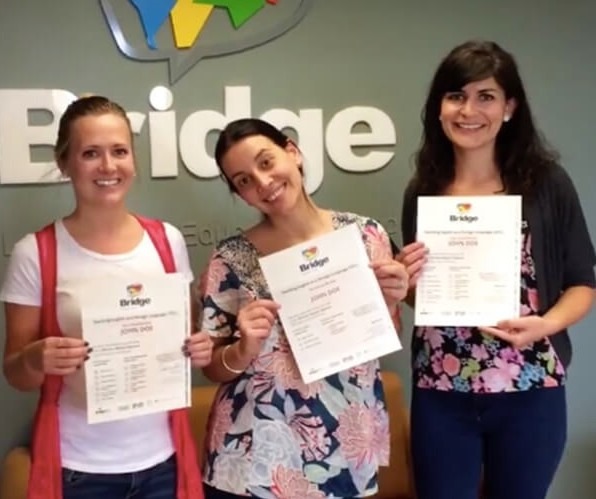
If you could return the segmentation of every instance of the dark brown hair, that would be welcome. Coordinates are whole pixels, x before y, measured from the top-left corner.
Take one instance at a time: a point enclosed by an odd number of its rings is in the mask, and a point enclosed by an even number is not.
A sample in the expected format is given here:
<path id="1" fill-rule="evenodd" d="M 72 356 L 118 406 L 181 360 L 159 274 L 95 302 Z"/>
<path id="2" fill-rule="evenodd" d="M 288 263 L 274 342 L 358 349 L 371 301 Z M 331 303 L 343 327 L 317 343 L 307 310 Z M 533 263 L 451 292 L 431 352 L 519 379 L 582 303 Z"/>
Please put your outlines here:
<path id="1" fill-rule="evenodd" d="M 225 174 L 222 164 L 223 158 L 232 146 L 245 139 L 252 136 L 264 136 L 280 147 L 285 149 L 288 144 L 292 142 L 288 136 L 266 121 L 254 118 L 246 118 L 230 122 L 220 134 L 215 147 L 215 160 L 222 176 L 233 193 L 237 193 L 237 189 Z"/>
<path id="2" fill-rule="evenodd" d="M 459 91 L 468 83 L 493 77 L 503 90 L 507 100 L 514 99 L 517 105 L 510 121 L 503 124 L 496 138 L 496 159 L 505 190 L 510 193 L 529 195 L 546 170 L 558 161 L 557 154 L 549 148 L 535 127 L 525 90 L 514 57 L 493 41 L 468 41 L 456 47 L 442 60 L 432 80 L 426 102 L 422 112 L 423 132 L 420 147 L 416 154 L 416 171 L 414 182 L 416 193 L 429 195 L 440 194 L 454 180 L 455 170 L 453 145 L 445 134 L 439 121 L 441 103 L 446 93 Z"/>

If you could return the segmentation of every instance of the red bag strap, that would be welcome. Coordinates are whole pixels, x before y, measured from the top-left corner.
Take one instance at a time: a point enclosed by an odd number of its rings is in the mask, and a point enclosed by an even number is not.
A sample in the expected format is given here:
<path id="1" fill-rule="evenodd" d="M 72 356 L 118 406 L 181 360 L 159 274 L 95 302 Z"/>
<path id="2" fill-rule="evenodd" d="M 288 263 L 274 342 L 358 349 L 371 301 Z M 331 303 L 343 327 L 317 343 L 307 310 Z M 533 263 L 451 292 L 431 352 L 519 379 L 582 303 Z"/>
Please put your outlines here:
<path id="1" fill-rule="evenodd" d="M 56 242 L 55 227 L 53 223 L 46 226 L 35 234 L 37 243 L 41 278 L 41 333 L 42 337 L 62 335 L 57 322 L 56 311 L 57 260 Z"/>
<path id="2" fill-rule="evenodd" d="M 32 460 L 27 493 L 27 499 L 62 499 L 62 479 L 59 434 L 59 428 L 57 404 L 62 385 L 62 376 L 48 376 L 44 379 L 36 412 L 31 447 Z M 56 307 L 57 260 L 55 228 L 53 223 L 43 228 L 35 234 L 37 243 L 41 284 L 41 310 L 40 337 L 63 335 L 57 322 Z"/>
<path id="3" fill-rule="evenodd" d="M 136 215 L 135 216 L 141 225 L 148 234 L 159 255 L 165 270 L 168 273 L 176 272 L 176 267 L 171 246 L 167 237 L 164 224 L 159 220 L 149 218 Z"/>

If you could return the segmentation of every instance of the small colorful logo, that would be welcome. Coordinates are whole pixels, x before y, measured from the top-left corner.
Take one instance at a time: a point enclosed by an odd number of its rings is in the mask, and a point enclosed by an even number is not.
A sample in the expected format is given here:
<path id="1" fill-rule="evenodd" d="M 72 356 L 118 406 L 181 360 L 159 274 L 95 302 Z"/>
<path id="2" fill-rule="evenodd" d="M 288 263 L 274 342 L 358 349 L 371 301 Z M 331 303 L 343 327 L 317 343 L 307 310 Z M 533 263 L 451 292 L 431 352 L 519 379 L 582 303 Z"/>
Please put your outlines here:
<path id="1" fill-rule="evenodd" d="M 132 0 L 115 2 L 111 0 L 100 0 L 100 4 L 115 41 L 120 51 L 129 58 L 141 61 L 154 61 L 167 60 L 169 64 L 170 83 L 174 83 L 203 58 L 222 56 L 243 51 L 266 43 L 284 34 L 300 22 L 313 4 L 315 0 L 287 0 L 278 6 L 279 0 Z M 219 9 L 225 10 L 235 31 L 243 31 L 244 26 L 267 6 L 275 8 L 277 12 L 270 15 L 269 24 L 262 23 L 265 28 L 260 31 L 246 30 L 246 36 L 234 36 L 230 33 L 224 33 L 225 38 L 202 43 L 201 36 L 214 12 Z M 144 35 L 143 47 L 138 43 L 130 43 L 125 33 L 133 33 L 130 18 L 138 19 Z M 171 42 L 161 47 L 157 39 L 159 34 L 168 29 L 168 23 Z M 128 25 L 131 29 L 123 28 Z"/>
<path id="2" fill-rule="evenodd" d="M 472 206 L 472 204 L 470 203 L 458 203 L 457 205 L 457 209 L 460 214 L 464 214 L 469 212 L 471 210 Z"/>
<path id="3" fill-rule="evenodd" d="M 127 286 L 126 289 L 127 293 L 130 298 L 138 297 L 142 292 L 143 290 L 143 285 L 139 283 L 135 283 Z"/>
<path id="4" fill-rule="evenodd" d="M 318 253 L 318 249 L 315 245 L 302 251 L 303 256 L 307 261 L 311 261 L 315 259 Z"/>
<path id="5" fill-rule="evenodd" d="M 466 202 L 456 203 L 457 214 L 453 214 L 449 215 L 449 220 L 452 222 L 463 222 L 472 223 L 478 221 L 478 216 L 471 213 L 472 209 L 472 203 Z"/>
<path id="6" fill-rule="evenodd" d="M 307 262 L 299 264 L 299 270 L 302 272 L 310 271 L 310 270 L 322 267 L 330 262 L 330 258 L 326 256 L 320 256 L 317 246 L 312 246 L 301 251 L 301 254 Z"/>

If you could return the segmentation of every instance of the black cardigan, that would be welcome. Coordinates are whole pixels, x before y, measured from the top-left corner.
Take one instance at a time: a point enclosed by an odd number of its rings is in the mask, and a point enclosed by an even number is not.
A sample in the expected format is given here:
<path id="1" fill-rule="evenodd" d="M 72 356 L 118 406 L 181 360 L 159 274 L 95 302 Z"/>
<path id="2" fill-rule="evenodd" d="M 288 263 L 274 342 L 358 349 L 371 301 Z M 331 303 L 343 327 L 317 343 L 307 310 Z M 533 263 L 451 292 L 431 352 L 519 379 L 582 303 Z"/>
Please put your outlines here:
<path id="1" fill-rule="evenodd" d="M 532 238 L 531 251 L 535 266 L 539 303 L 539 314 L 543 314 L 555 304 L 563 291 L 572 286 L 581 286 L 596 287 L 594 268 L 596 264 L 596 256 L 576 190 L 569 176 L 561 166 L 551 168 L 540 184 L 535 196 L 523 199 L 523 217 L 527 220 Z M 404 246 L 416 240 L 417 196 L 412 181 L 406 189 L 403 200 L 401 226 Z M 571 342 L 566 329 L 554 334 L 550 339 L 563 365 L 567 367 L 571 361 L 572 351 Z"/>

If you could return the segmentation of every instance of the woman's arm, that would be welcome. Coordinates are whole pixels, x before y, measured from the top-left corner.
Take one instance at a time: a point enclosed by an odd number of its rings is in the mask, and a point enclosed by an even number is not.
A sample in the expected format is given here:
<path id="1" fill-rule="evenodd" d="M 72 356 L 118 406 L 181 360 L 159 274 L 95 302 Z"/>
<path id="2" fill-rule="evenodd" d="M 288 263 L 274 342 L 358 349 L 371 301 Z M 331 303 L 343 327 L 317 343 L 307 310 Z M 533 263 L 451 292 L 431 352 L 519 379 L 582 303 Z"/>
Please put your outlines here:
<path id="1" fill-rule="evenodd" d="M 396 257 L 398 261 L 405 265 L 409 276 L 409 287 L 408 292 L 404 300 L 411 308 L 415 308 L 415 287 L 423 266 L 426 262 L 427 251 L 423 244 L 416 241 L 417 203 L 417 195 L 413 180 L 411 180 L 404 191 L 401 215 L 401 228 L 403 247 Z"/>
<path id="2" fill-rule="evenodd" d="M 218 338 L 214 340 L 214 345 L 211 363 L 202 369 L 204 374 L 211 381 L 219 383 L 223 383 L 231 381 L 243 373 L 250 364 L 254 358 L 246 352 L 242 352 L 240 342 L 240 340 L 230 344 L 228 339 Z"/>
<path id="3" fill-rule="evenodd" d="M 567 328 L 583 319 L 591 310 L 593 306 L 596 294 L 596 289 L 586 286 L 572 286 L 564 291 L 554 306 L 543 315 L 543 319 L 547 322 L 547 335 L 555 334 Z"/>
<path id="4" fill-rule="evenodd" d="M 234 336 L 238 328 L 238 321 L 241 307 L 240 290 L 241 283 L 236 275 L 224 260 L 222 256 L 216 251 L 212 256 L 207 267 L 195 283 L 194 292 L 196 307 L 194 311 L 196 319 L 197 330 L 209 333 L 213 341 L 213 348 L 211 362 L 202 368 L 202 372 L 209 380 L 219 383 L 230 382 L 244 372 L 258 353 L 251 352 L 245 346 L 247 341 L 242 341 Z"/>
<path id="5" fill-rule="evenodd" d="M 238 339 L 230 344 L 230 337 L 218 339 L 211 363 L 204 370 L 205 375 L 214 382 L 227 382 L 232 380 L 243 373 L 254 359 L 258 357 L 266 340 L 269 336 L 277 315 L 279 305 L 272 300 L 264 299 L 256 299 L 242 307 L 234 317 L 232 322 L 237 326 Z"/>
<path id="6" fill-rule="evenodd" d="M 509 342 L 516 348 L 523 348 L 546 337 L 553 335 L 567 328 L 582 319 L 591 309 L 593 305 L 595 292 L 593 288 L 586 286 L 574 286 L 565 290 L 552 308 L 542 316 L 532 315 L 501 321 L 494 327 L 481 327 L 480 330 Z"/>
<path id="7" fill-rule="evenodd" d="M 39 338 L 41 309 L 38 307 L 5 303 L 6 331 L 3 371 L 5 377 L 10 385 L 21 391 L 29 391 L 37 389 L 41 386 L 44 380 L 44 373 L 33 367 L 30 362 L 28 350 L 35 349 L 35 344 Z"/>
<path id="8" fill-rule="evenodd" d="M 23 392 L 38 389 L 42 385 L 46 374 L 62 376 L 71 374 L 81 367 L 91 350 L 88 345 L 83 339 L 60 336 L 52 336 L 40 339 L 40 321 L 41 311 L 39 307 L 9 303 L 5 303 L 6 329 L 6 337 L 3 370 L 5 376 L 10 385 Z"/>

